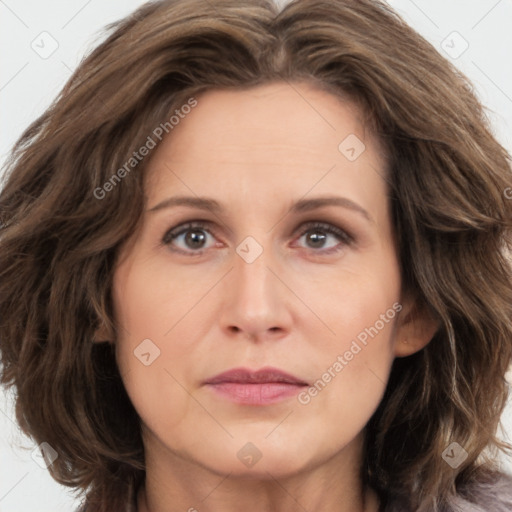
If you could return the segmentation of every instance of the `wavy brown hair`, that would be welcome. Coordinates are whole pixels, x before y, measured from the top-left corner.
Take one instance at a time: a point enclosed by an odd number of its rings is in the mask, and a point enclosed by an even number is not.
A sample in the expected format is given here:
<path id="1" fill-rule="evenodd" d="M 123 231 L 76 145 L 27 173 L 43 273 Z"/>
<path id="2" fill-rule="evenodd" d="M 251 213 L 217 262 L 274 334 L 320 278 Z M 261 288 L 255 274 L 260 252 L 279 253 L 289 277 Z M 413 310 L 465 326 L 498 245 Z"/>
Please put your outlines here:
<path id="1" fill-rule="evenodd" d="M 506 254 L 511 245 L 512 205 L 504 193 L 511 181 L 510 154 L 494 139 L 488 118 L 466 78 L 381 0 L 295 0 L 281 10 L 269 0 L 166 0 L 147 3 L 130 16 L 109 26 L 104 41 L 84 59 L 49 109 L 26 129 L 10 155 L 0 196 L 0 324 L 1 384 L 16 387 L 16 417 L 24 431 L 38 443 L 48 442 L 60 455 L 48 469 L 57 481 L 83 492 L 93 512 L 119 510 L 144 477 L 144 456 L 139 419 L 125 391 L 115 360 L 115 345 L 92 342 L 95 331 L 102 323 L 115 334 L 117 328 L 111 301 L 112 275 L 119 248 L 138 227 L 145 204 L 143 180 L 149 157 L 141 161 L 101 199 L 93 192 L 104 185 L 170 114 L 205 90 L 246 88 L 275 81 L 307 81 L 359 106 L 368 126 L 384 145 L 388 159 L 387 179 L 404 286 L 439 319 L 440 328 L 426 348 L 407 358 L 395 359 L 384 398 L 366 428 L 366 456 L 362 478 L 382 496 L 401 498 L 410 510 L 433 510 L 472 480 L 490 478 L 498 469 L 492 459 L 500 451 L 512 448 L 496 436 L 508 391 L 505 374 L 512 360 L 512 277 Z M 453 440 L 465 448 L 469 457 L 455 470 L 443 460 L 442 453 Z"/>

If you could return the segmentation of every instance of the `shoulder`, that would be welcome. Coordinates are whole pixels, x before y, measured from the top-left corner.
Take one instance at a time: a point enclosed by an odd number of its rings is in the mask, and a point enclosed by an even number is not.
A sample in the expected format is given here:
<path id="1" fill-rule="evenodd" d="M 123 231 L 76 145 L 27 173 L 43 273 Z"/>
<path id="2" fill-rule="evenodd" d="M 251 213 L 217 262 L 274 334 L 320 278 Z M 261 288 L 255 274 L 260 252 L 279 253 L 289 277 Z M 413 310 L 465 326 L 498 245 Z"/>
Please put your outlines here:
<path id="1" fill-rule="evenodd" d="M 466 485 L 461 491 L 461 496 L 457 496 L 454 500 L 454 511 L 483 512 L 491 511 L 496 512 L 512 512 L 512 475 L 503 473 L 499 473 L 495 478 Z"/>
<path id="2" fill-rule="evenodd" d="M 483 480 L 469 482 L 460 487 L 457 494 L 452 496 L 439 506 L 438 512 L 512 512 L 512 475 L 504 473 L 499 473 L 490 478 Z M 391 501 L 385 508 L 385 512 L 411 512 L 398 502 Z"/>

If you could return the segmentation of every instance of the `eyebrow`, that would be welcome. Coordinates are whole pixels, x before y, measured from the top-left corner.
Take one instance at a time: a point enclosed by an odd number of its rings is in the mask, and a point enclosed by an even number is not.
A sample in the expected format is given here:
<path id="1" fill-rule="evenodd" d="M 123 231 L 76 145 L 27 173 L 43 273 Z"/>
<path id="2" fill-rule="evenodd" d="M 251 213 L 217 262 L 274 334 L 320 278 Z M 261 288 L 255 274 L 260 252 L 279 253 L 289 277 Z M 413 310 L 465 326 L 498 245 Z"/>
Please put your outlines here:
<path id="1" fill-rule="evenodd" d="M 369 213 L 361 206 L 355 202 L 347 198 L 339 196 L 323 196 L 318 198 L 302 199 L 295 202 L 290 209 L 291 213 L 302 213 L 329 206 L 336 206 L 351 210 L 361 215 L 370 222 L 374 222 Z M 148 210 L 151 213 L 164 209 L 179 206 L 184 206 L 209 211 L 214 214 L 220 214 L 224 213 L 225 209 L 218 201 L 212 198 L 205 197 L 181 196 L 175 196 L 165 199 Z"/>

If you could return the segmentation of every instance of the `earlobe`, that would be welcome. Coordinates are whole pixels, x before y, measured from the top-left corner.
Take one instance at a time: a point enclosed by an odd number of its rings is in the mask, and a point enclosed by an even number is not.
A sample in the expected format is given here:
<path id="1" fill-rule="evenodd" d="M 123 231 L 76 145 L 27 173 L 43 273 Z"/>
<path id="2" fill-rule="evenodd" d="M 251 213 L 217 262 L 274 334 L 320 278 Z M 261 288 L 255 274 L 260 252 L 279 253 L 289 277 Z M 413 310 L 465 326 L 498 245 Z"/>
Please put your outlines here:
<path id="1" fill-rule="evenodd" d="M 426 305 L 418 305 L 417 301 L 413 301 L 410 306 L 406 307 L 401 311 L 397 320 L 398 324 L 396 333 L 395 344 L 395 357 L 406 357 L 419 351 L 425 347 L 432 339 L 440 327 L 440 322 L 429 309 Z"/>

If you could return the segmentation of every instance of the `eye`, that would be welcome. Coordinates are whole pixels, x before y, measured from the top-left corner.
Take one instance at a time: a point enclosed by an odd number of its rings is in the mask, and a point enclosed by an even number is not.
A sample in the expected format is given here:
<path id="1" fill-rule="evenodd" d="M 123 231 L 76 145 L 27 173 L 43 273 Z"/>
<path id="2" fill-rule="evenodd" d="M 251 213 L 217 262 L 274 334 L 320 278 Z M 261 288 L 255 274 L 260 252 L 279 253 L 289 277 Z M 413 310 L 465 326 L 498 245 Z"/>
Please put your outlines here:
<path id="1" fill-rule="evenodd" d="M 177 244 L 174 242 L 181 242 L 182 247 L 172 247 L 173 251 L 189 254 L 202 254 L 204 249 L 208 249 L 207 244 L 208 236 L 213 237 L 211 231 L 207 228 L 205 223 L 197 221 L 178 226 L 172 229 L 165 234 L 162 240 L 163 244 L 171 246 Z"/>
<path id="2" fill-rule="evenodd" d="M 313 222 L 305 225 L 299 240 L 304 237 L 309 249 L 323 249 L 320 251 L 313 251 L 316 252 L 320 252 L 324 254 L 329 254 L 341 250 L 344 246 L 353 244 L 354 240 L 347 232 L 331 224 L 320 222 Z M 327 242 L 329 238 L 336 239 L 341 243 L 328 244 Z"/>
<path id="3" fill-rule="evenodd" d="M 207 226 L 208 222 L 196 221 L 180 225 L 167 231 L 161 242 L 165 245 L 171 246 L 171 250 L 189 255 L 200 255 L 206 250 L 214 246 L 208 247 L 208 237 L 214 238 L 213 234 Z M 305 237 L 306 244 L 308 245 L 307 249 L 312 249 L 316 252 L 323 254 L 330 254 L 338 251 L 354 242 L 353 237 L 343 230 L 331 224 L 322 222 L 311 222 L 304 225 L 300 235 L 299 240 Z M 329 238 L 338 240 L 338 243 L 328 244 Z"/>

